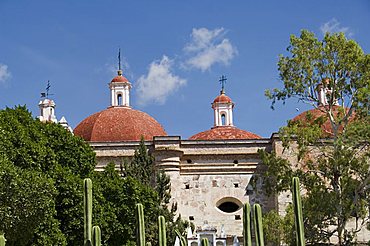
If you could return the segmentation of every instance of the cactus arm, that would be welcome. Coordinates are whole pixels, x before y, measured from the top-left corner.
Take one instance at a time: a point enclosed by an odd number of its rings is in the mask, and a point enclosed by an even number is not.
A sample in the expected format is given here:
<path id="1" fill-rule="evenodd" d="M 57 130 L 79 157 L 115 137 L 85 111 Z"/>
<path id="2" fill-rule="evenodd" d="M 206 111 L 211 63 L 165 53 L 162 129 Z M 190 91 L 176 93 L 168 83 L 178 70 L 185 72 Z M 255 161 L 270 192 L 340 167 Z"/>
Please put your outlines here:
<path id="1" fill-rule="evenodd" d="M 254 204 L 253 209 L 254 221 L 255 227 L 256 241 L 256 245 L 259 246 L 264 246 L 264 238 L 262 220 L 262 212 L 261 208 L 259 204 Z"/>
<path id="2" fill-rule="evenodd" d="M 251 212 L 250 205 L 249 203 L 245 203 L 243 207 L 243 238 L 244 240 L 243 245 L 246 246 L 252 246 L 251 231 L 251 223 L 250 214 Z"/>
<path id="3" fill-rule="evenodd" d="M 0 246 L 5 246 L 5 242 L 6 242 L 5 236 L 3 234 L 1 235 L 0 236 Z"/>
<path id="4" fill-rule="evenodd" d="M 165 218 L 163 216 L 159 216 L 158 218 L 159 228 L 159 246 L 167 246 L 166 237 L 166 233 Z"/>
<path id="5" fill-rule="evenodd" d="M 143 205 L 139 203 L 139 204 L 136 205 L 136 220 L 137 224 L 136 229 L 137 242 L 137 246 L 146 246 L 145 239 L 145 229 L 144 218 Z"/>
<path id="6" fill-rule="evenodd" d="M 201 241 L 201 246 L 209 246 L 209 242 L 208 238 L 203 238 Z"/>
<path id="7" fill-rule="evenodd" d="M 92 221 L 92 183 L 91 179 L 85 177 L 84 182 L 84 245 L 91 245 Z"/>
<path id="8" fill-rule="evenodd" d="M 292 186 L 293 204 L 295 219 L 296 234 L 296 238 L 297 246 L 304 246 L 305 244 L 304 231 L 303 218 L 301 201 L 300 190 L 299 178 L 297 177 L 293 177 L 292 182 Z"/>
<path id="9" fill-rule="evenodd" d="M 92 242 L 93 246 L 101 246 L 101 231 L 99 226 L 94 226 L 92 232 Z"/>
<path id="10" fill-rule="evenodd" d="M 182 236 L 180 232 L 176 229 L 175 232 L 178 237 L 179 237 L 180 241 L 180 246 L 187 246 L 187 239 L 183 236 Z"/>

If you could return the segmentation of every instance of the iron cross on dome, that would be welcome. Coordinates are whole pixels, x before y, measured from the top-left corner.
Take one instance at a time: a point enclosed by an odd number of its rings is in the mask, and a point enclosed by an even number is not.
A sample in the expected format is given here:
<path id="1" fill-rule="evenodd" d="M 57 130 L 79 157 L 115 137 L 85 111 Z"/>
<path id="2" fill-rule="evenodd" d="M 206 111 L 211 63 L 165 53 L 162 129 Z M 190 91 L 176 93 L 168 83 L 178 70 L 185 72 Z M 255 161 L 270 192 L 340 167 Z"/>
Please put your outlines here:
<path id="1" fill-rule="evenodd" d="M 221 87 L 222 90 L 220 91 L 224 92 L 224 90 L 225 84 L 227 80 L 226 76 L 222 75 L 219 80 L 220 84 L 221 82 L 222 89 Z"/>

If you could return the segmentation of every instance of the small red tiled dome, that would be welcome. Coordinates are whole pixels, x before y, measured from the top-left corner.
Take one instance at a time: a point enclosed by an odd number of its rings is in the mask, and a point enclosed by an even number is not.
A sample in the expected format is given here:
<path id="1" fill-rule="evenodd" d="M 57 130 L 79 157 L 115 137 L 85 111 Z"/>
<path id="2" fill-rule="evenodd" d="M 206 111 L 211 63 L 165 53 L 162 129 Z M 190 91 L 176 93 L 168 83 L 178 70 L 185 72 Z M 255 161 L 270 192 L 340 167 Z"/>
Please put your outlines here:
<path id="1" fill-rule="evenodd" d="M 81 137 L 87 141 L 98 142 L 109 142 L 132 141 L 139 141 L 142 135 L 145 140 L 151 140 L 155 136 L 166 136 L 167 134 L 163 128 L 154 118 L 143 112 L 125 107 L 111 107 L 107 109 L 92 115 L 83 120 L 74 130 L 74 134 Z"/>
<path id="2" fill-rule="evenodd" d="M 214 127 L 209 130 L 198 133 L 190 137 L 189 140 L 218 140 L 237 139 L 260 139 L 261 137 L 253 133 L 243 130 L 237 128 L 233 126 L 217 126 L 219 127 Z"/>
<path id="3" fill-rule="evenodd" d="M 222 93 L 214 99 L 213 103 L 232 103 L 232 102 L 231 98 L 226 95 L 223 93 Z"/>
<path id="4" fill-rule="evenodd" d="M 298 115 L 291 120 L 297 122 L 302 122 L 302 126 L 308 125 L 313 123 L 314 121 L 320 117 L 323 117 L 324 122 L 321 127 L 323 132 L 324 136 L 331 136 L 333 135 L 333 131 L 330 120 L 327 115 L 327 107 L 329 106 L 319 106 L 318 108 L 312 109 L 304 112 Z M 343 117 L 343 113 L 342 107 L 334 105 L 333 108 L 333 113 L 334 117 L 338 119 Z M 355 117 L 355 113 L 353 113 L 350 119 L 351 120 Z M 346 108 L 346 109 L 348 113 L 349 108 Z"/>
<path id="5" fill-rule="evenodd" d="M 117 76 L 113 78 L 111 82 L 129 82 L 127 78 L 121 75 L 117 75 Z"/>

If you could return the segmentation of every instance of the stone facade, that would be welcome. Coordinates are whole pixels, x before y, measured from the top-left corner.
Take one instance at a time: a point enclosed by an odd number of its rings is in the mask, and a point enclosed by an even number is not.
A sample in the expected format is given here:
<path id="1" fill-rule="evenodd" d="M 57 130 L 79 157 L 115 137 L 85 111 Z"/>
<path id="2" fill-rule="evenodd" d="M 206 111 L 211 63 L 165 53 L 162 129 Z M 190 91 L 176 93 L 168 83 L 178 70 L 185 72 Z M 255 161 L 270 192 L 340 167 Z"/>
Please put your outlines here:
<path id="1" fill-rule="evenodd" d="M 242 204 L 248 201 L 252 203 L 259 202 L 266 211 L 275 207 L 275 200 L 259 195 L 250 184 L 250 180 L 261 164 L 257 151 L 261 149 L 271 150 L 271 139 L 241 140 L 183 140 L 178 136 L 167 136 L 163 137 L 154 137 L 153 141 L 145 141 L 146 145 L 155 158 L 156 167 L 163 170 L 170 176 L 172 201 L 178 204 L 178 212 L 183 218 L 193 222 L 198 229 L 207 224 L 216 229 L 216 236 L 220 236 L 222 231 L 231 243 L 234 236 L 242 237 Z M 96 169 L 101 171 L 108 162 L 114 162 L 117 166 L 127 158 L 131 158 L 140 142 L 103 143 L 91 142 L 91 146 L 95 149 L 98 162 Z"/>

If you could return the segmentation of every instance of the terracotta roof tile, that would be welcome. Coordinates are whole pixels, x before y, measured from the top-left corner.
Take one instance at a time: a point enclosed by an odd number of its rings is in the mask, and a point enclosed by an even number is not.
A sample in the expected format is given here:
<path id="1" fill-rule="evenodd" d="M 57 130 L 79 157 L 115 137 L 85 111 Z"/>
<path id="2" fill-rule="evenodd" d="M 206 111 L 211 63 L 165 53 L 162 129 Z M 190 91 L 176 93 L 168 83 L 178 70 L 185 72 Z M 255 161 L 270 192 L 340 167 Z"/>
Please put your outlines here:
<path id="1" fill-rule="evenodd" d="M 190 137 L 189 139 L 192 140 L 217 140 L 236 139 L 260 139 L 261 137 L 253 133 L 243 130 L 237 128 L 232 126 L 217 126 L 219 127 L 214 127 L 209 130 L 201 132 Z"/>

